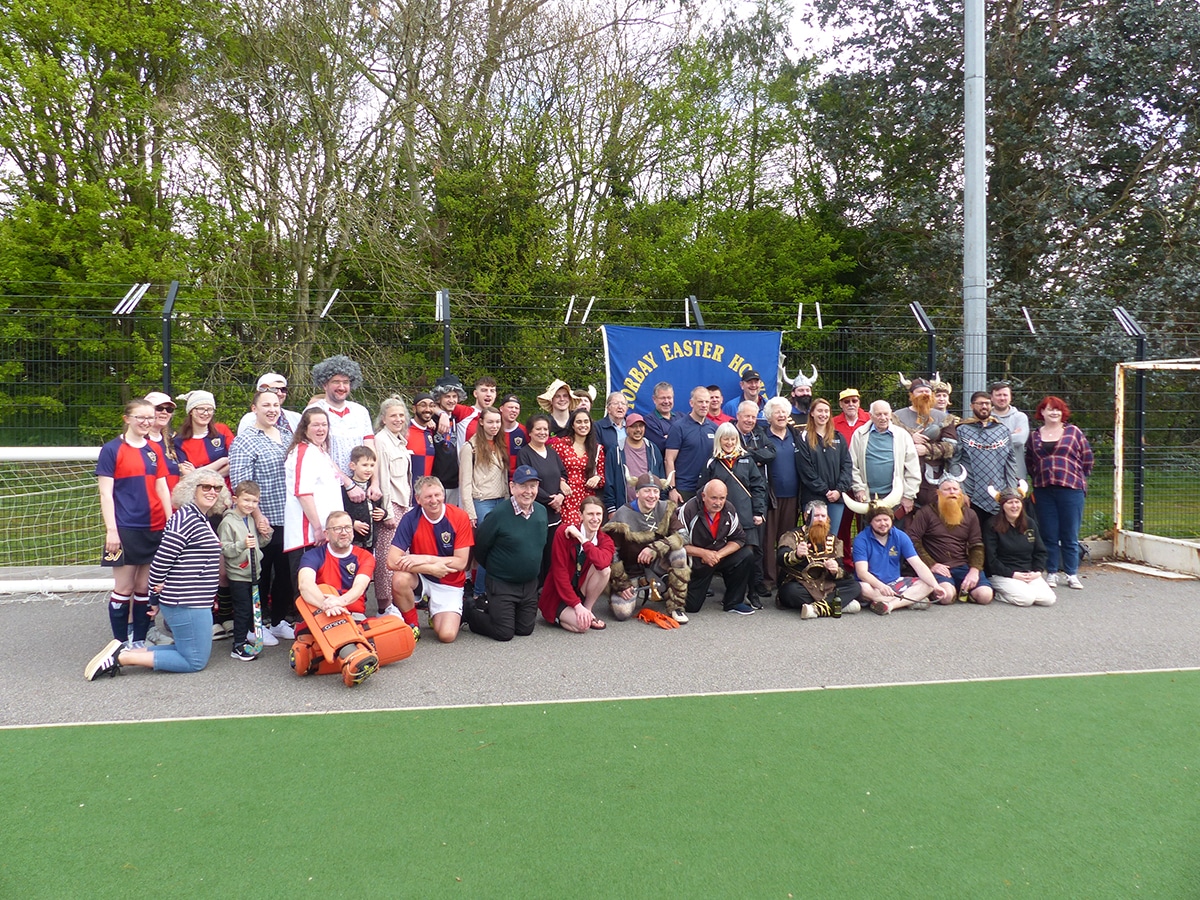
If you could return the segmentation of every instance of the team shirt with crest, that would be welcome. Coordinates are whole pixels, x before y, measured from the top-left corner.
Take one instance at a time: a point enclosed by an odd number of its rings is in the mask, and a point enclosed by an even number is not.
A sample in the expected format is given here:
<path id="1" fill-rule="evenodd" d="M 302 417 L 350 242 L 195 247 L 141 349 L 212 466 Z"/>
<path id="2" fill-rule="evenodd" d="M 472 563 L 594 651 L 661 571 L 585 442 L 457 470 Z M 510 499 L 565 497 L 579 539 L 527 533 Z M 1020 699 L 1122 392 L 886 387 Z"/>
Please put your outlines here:
<path id="1" fill-rule="evenodd" d="M 420 507 L 414 507 L 401 519 L 391 544 L 413 555 L 452 557 L 457 549 L 474 546 L 473 530 L 468 517 L 460 508 L 446 504 L 442 518 L 438 522 L 432 522 Z M 466 572 L 453 572 L 442 578 L 426 575 L 421 576 L 430 581 L 451 587 L 461 587 L 465 584 Z"/>
<path id="2" fill-rule="evenodd" d="M 167 516 L 156 489 L 156 479 L 166 477 L 167 471 L 160 447 L 150 440 L 140 448 L 131 446 L 121 437 L 107 443 L 101 448 L 95 472 L 96 476 L 113 478 L 114 521 L 118 528 L 161 530 L 165 528 Z"/>
<path id="3" fill-rule="evenodd" d="M 303 555 L 299 565 L 300 569 L 308 568 L 314 570 L 316 583 L 334 587 L 340 595 L 349 590 L 359 575 L 365 575 L 369 578 L 373 577 L 375 566 L 375 558 L 371 553 L 358 547 L 352 546 L 346 555 L 340 557 L 331 552 L 327 544 L 307 550 Z M 365 595 L 360 597 L 346 607 L 351 613 L 365 613 Z"/>
<path id="4" fill-rule="evenodd" d="M 213 423 L 205 437 L 184 439 L 180 435 L 174 438 L 175 448 L 180 459 L 190 463 L 196 468 L 201 468 L 223 458 L 228 458 L 230 447 L 234 439 L 232 431 L 222 423 Z M 226 474 L 227 487 L 232 487 Z"/>

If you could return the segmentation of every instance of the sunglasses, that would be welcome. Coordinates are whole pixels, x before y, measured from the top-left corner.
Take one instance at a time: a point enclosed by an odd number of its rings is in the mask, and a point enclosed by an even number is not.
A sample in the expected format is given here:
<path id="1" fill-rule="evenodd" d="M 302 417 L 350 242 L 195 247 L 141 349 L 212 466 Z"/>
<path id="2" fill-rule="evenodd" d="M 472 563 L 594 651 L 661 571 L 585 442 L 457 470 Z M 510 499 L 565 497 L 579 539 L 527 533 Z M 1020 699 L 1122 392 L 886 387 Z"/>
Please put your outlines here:
<path id="1" fill-rule="evenodd" d="M 174 405 L 160 405 L 155 407 L 156 412 L 174 412 L 176 408 Z"/>
<path id="2" fill-rule="evenodd" d="M 201 484 L 196 489 L 207 492 L 216 493 L 220 491 L 222 486 L 221 485 Z"/>

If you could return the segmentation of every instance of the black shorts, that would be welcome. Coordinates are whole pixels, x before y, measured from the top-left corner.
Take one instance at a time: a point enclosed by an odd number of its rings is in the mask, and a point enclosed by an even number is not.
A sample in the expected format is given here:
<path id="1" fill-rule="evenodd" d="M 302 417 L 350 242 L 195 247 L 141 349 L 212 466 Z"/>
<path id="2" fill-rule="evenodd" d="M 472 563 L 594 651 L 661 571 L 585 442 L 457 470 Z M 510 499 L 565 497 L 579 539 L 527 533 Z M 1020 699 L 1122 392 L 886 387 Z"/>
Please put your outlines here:
<path id="1" fill-rule="evenodd" d="M 101 566 L 113 568 L 125 566 L 133 566 L 148 565 L 152 562 L 164 532 L 144 529 L 117 528 L 122 549 L 116 554 L 110 554 L 106 551 L 102 552 Z"/>

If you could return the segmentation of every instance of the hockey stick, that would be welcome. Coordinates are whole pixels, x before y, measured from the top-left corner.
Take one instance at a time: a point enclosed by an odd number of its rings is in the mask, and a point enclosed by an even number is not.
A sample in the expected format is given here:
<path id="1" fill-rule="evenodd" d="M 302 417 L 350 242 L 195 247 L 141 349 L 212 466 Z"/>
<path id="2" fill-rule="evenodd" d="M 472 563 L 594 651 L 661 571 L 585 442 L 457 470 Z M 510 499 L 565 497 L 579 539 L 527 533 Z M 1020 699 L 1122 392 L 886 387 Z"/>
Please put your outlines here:
<path id="1" fill-rule="evenodd" d="M 255 547 L 250 548 L 251 582 L 251 594 L 253 610 L 253 622 L 256 639 L 253 645 L 253 649 L 256 655 L 262 652 L 264 644 L 263 639 L 263 629 L 257 567 L 257 559 L 259 535 L 255 535 Z M 244 522 L 247 528 L 248 535 L 253 534 L 251 522 L 248 517 L 244 517 Z"/>

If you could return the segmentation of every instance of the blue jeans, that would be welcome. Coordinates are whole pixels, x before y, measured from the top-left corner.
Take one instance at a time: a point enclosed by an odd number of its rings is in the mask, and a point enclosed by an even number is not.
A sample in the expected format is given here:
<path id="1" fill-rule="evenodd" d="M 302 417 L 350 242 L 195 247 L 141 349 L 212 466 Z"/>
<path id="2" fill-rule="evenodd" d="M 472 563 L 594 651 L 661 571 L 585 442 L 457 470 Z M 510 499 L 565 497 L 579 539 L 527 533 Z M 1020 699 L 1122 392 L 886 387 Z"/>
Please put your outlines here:
<path id="1" fill-rule="evenodd" d="M 204 669 L 210 658 L 212 646 L 212 611 L 210 607 L 195 608 L 162 604 L 159 608 L 159 615 L 164 617 L 175 640 L 174 645 L 148 647 L 154 654 L 154 669 L 160 671 L 190 673 Z"/>
<path id="2" fill-rule="evenodd" d="M 837 535 L 845 512 L 845 504 L 840 500 L 833 503 L 827 503 L 827 508 L 830 521 L 830 534 Z"/>
<path id="3" fill-rule="evenodd" d="M 1077 574 L 1080 551 L 1078 538 L 1082 522 L 1085 494 L 1082 490 L 1060 487 L 1035 487 L 1034 492 L 1038 521 L 1047 552 L 1047 571 L 1051 574 L 1061 571 L 1069 575 Z"/>
<path id="4" fill-rule="evenodd" d="M 486 516 L 502 502 L 507 502 L 507 498 L 496 498 L 492 499 L 478 500 L 473 501 L 476 513 L 476 524 L 482 523 Z M 486 572 L 482 565 L 476 562 L 477 573 L 474 582 L 474 597 L 482 597 L 485 592 L 485 584 Z"/>

